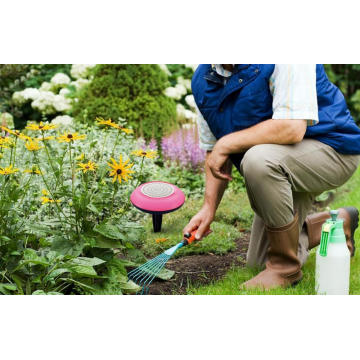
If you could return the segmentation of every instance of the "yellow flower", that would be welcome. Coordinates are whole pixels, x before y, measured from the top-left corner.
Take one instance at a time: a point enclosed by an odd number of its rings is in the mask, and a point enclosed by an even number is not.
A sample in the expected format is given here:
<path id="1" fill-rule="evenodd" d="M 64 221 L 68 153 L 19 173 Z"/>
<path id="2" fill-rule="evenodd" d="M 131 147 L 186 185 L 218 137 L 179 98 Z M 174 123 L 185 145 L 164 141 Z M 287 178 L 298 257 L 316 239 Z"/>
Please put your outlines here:
<path id="1" fill-rule="evenodd" d="M 97 125 L 113 126 L 113 124 L 114 124 L 110 118 L 107 120 L 105 120 L 105 119 L 101 117 L 97 117 L 95 120 L 97 121 Z"/>
<path id="2" fill-rule="evenodd" d="M 12 145 L 13 143 L 13 139 L 9 137 L 4 136 L 0 136 L 0 144 L 3 145 Z"/>
<path id="3" fill-rule="evenodd" d="M 111 159 L 112 163 L 108 163 L 108 165 L 112 168 L 109 172 L 109 176 L 113 177 L 113 181 L 114 183 L 117 179 L 121 184 L 122 180 L 127 181 L 132 176 L 128 175 L 135 172 L 131 170 L 130 170 L 133 165 L 134 164 L 128 164 L 129 160 L 124 161 L 123 163 L 122 156 L 121 154 L 119 157 L 119 163 L 117 163 L 112 157 Z"/>
<path id="4" fill-rule="evenodd" d="M 114 122 L 109 118 L 108 120 L 104 120 L 103 118 L 100 117 L 96 118 L 97 124 L 98 126 L 103 125 L 112 127 L 122 131 L 128 134 L 133 132 L 133 130 L 125 128 L 119 125 Z"/>
<path id="5" fill-rule="evenodd" d="M 44 205 L 48 203 L 59 203 L 62 201 L 58 199 L 54 200 L 48 197 L 43 196 L 42 198 L 41 196 L 42 205 Z"/>
<path id="6" fill-rule="evenodd" d="M 88 163 L 78 163 L 78 166 L 81 168 L 78 170 L 82 170 L 84 174 L 85 173 L 88 171 L 95 171 L 97 166 L 94 162 L 89 161 Z"/>
<path id="7" fill-rule="evenodd" d="M 168 240 L 167 238 L 159 238 L 155 239 L 156 244 L 157 243 L 160 243 L 164 242 Z"/>
<path id="8" fill-rule="evenodd" d="M 13 165 L 11 165 L 9 166 L 4 168 L 0 167 L 0 174 L 3 175 L 8 175 L 13 174 L 19 171 L 19 169 L 15 168 L 13 168 Z"/>
<path id="9" fill-rule="evenodd" d="M 43 148 L 44 147 L 39 146 L 38 141 L 34 140 L 30 140 L 26 142 L 25 147 L 26 147 L 28 151 L 37 151 Z"/>
<path id="10" fill-rule="evenodd" d="M 43 188 L 42 193 L 44 196 L 48 196 L 49 194 L 49 193 L 45 188 L 44 190 Z"/>
<path id="11" fill-rule="evenodd" d="M 58 127 L 58 125 L 52 124 L 45 123 L 47 124 L 45 124 L 41 121 L 39 125 L 37 124 L 30 124 L 26 126 L 26 129 L 36 131 L 43 131 L 50 130 L 54 129 Z"/>
<path id="12" fill-rule="evenodd" d="M 154 159 L 157 155 L 157 153 L 156 151 L 148 150 L 144 150 L 140 149 L 132 152 L 135 156 L 141 157 L 145 157 L 150 159 Z"/>
<path id="13" fill-rule="evenodd" d="M 85 157 L 85 155 L 86 154 L 82 153 L 77 157 L 76 156 L 76 160 L 82 161 Z"/>
<path id="14" fill-rule="evenodd" d="M 12 135 L 16 136 L 23 140 L 29 140 L 32 138 L 29 136 L 25 135 L 18 130 L 12 130 L 8 128 L 5 126 L 1 126 L 2 130 L 3 130 L 11 134 Z"/>
<path id="15" fill-rule="evenodd" d="M 32 138 L 24 134 L 20 133 L 17 135 L 20 139 L 21 139 L 25 141 L 29 141 L 33 140 Z"/>
<path id="16" fill-rule="evenodd" d="M 22 172 L 27 173 L 34 175 L 34 174 L 39 175 L 41 175 L 41 172 L 37 166 L 33 165 L 31 169 L 26 169 Z"/>
<path id="17" fill-rule="evenodd" d="M 128 129 L 123 127 L 118 127 L 119 129 L 127 134 L 133 133 L 133 130 L 132 129 Z"/>
<path id="18" fill-rule="evenodd" d="M 59 143 L 67 142 L 68 143 L 72 142 L 76 140 L 84 140 L 86 137 L 86 135 L 79 135 L 79 134 L 75 132 L 76 133 L 65 133 L 57 138 Z"/>
<path id="19" fill-rule="evenodd" d="M 14 131 L 4 126 L 1 126 L 2 130 L 9 133 L 13 135 L 17 135 L 18 134 Z"/>

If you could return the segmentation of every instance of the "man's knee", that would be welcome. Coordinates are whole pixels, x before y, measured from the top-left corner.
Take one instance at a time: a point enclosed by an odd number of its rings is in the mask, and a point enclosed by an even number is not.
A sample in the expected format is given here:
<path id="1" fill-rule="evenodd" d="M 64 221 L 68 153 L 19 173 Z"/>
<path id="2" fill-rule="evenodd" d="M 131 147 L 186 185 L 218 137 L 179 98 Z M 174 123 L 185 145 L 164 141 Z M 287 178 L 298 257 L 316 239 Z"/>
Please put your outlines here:
<path id="1" fill-rule="evenodd" d="M 276 159 L 272 156 L 272 152 L 267 144 L 252 146 L 245 154 L 241 163 L 241 172 L 245 179 L 258 180 L 260 181 L 269 175 L 270 172 L 273 171 L 276 166 Z"/>

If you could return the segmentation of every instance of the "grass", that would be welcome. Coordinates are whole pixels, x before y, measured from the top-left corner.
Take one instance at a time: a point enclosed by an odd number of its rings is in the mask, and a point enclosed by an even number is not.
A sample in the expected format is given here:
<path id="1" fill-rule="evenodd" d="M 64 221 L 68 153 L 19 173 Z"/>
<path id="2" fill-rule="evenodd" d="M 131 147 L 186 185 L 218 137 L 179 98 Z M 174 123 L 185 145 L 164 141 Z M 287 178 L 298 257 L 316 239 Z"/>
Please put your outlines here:
<path id="1" fill-rule="evenodd" d="M 222 254 L 235 249 L 235 240 L 240 237 L 240 229 L 248 228 L 251 223 L 252 215 L 249 205 L 247 201 L 246 193 L 241 193 L 236 195 L 236 201 L 234 201 L 234 194 L 230 191 L 225 196 L 220 206 L 215 219 L 211 226 L 213 233 L 200 242 L 196 243 L 191 246 L 185 247 L 178 251 L 175 256 L 207 253 Z M 142 249 L 147 257 L 153 257 L 182 240 L 182 231 L 184 227 L 195 213 L 199 210 L 202 204 L 203 199 L 188 199 L 182 208 L 170 214 L 165 214 L 163 217 L 162 231 L 159 233 L 153 233 L 151 216 L 148 216 L 145 223 L 146 234 L 144 243 Z M 161 242 L 156 242 L 157 238 L 166 240 Z"/>
<path id="2" fill-rule="evenodd" d="M 258 271 L 254 269 L 236 267 L 229 271 L 223 279 L 206 286 L 197 287 L 193 285 L 189 287 L 188 294 L 206 295 L 247 294 L 251 295 L 255 294 L 282 295 L 304 295 L 315 294 L 314 288 L 315 266 L 315 248 L 311 253 L 307 262 L 303 268 L 304 277 L 302 281 L 296 286 L 286 290 L 280 289 L 265 292 L 257 290 L 251 291 L 239 291 L 239 285 L 255 275 Z M 331 205 L 332 210 L 343 206 L 355 206 L 360 208 L 360 167 L 350 180 L 343 186 L 337 190 L 334 202 Z M 360 229 L 355 233 L 355 240 L 357 248 L 356 254 L 351 260 L 350 289 L 350 294 L 360 294 Z"/>

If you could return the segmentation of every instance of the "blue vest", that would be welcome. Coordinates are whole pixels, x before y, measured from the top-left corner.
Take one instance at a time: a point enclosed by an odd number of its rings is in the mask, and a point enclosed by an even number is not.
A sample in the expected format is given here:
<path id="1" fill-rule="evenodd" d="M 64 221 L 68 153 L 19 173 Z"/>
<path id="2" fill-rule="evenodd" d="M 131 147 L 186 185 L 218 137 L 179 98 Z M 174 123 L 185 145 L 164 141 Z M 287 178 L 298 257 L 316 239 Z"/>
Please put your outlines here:
<path id="1" fill-rule="evenodd" d="M 192 89 L 196 104 L 214 135 L 218 139 L 230 133 L 251 127 L 262 121 L 271 119 L 273 114 L 272 105 L 272 96 L 269 86 L 269 80 L 274 70 L 275 64 L 236 64 L 231 78 L 225 78 L 215 72 L 209 64 L 203 64 L 198 67 L 194 74 L 192 81 Z M 344 154 L 360 154 L 360 129 L 354 121 L 347 107 L 344 97 L 339 89 L 333 84 L 329 80 L 322 65 L 316 65 L 316 81 L 319 123 L 313 126 L 308 126 L 305 137 L 315 139 L 332 147 L 338 152 Z M 231 158 L 236 167 L 239 167 L 243 154 L 233 154 Z"/>

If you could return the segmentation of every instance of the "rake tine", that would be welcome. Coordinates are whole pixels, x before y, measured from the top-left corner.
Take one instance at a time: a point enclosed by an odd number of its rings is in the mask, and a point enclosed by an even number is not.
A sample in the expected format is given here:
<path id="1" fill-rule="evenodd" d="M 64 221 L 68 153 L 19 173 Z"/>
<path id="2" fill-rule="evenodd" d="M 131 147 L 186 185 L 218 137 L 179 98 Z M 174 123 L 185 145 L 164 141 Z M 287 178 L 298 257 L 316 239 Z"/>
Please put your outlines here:
<path id="1" fill-rule="evenodd" d="M 154 270 L 153 274 L 149 274 L 146 278 L 144 278 L 145 285 L 147 282 L 147 286 L 150 285 L 153 280 L 158 274 L 165 265 L 167 261 L 167 260 L 162 261 L 164 262 L 159 263 L 159 266 Z"/>
<path id="2" fill-rule="evenodd" d="M 158 264 L 162 262 L 163 261 L 156 260 L 158 261 L 151 261 L 144 264 L 142 265 L 146 265 L 132 271 L 132 272 L 129 273 L 129 278 L 130 278 L 134 281 L 138 280 L 141 276 L 144 276 L 150 272 L 154 271 L 157 268 Z"/>
<path id="3" fill-rule="evenodd" d="M 151 268 L 151 272 L 147 272 L 147 274 L 141 280 L 141 284 L 142 286 L 146 286 L 149 281 L 151 282 L 153 278 L 157 275 L 163 266 L 165 265 L 166 261 L 160 261 L 162 262 L 158 262 L 157 266 L 152 269 Z"/>

